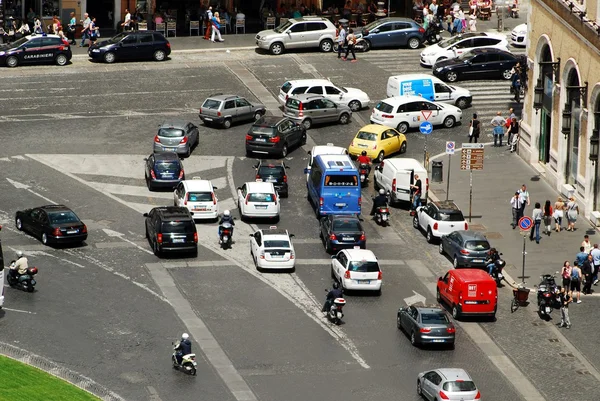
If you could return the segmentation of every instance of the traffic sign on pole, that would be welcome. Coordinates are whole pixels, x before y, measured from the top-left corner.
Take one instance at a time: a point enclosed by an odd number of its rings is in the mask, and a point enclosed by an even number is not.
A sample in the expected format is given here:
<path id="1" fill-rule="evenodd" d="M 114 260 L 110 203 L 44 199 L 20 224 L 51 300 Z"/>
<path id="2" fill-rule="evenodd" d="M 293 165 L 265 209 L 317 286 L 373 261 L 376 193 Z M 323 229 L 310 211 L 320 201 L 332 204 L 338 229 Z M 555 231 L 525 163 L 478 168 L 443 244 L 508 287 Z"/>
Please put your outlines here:
<path id="1" fill-rule="evenodd" d="M 453 155 L 455 152 L 455 142 L 453 141 L 447 141 L 446 144 L 446 154 Z"/>
<path id="2" fill-rule="evenodd" d="M 431 116 L 432 112 L 431 110 L 421 110 L 421 113 L 425 120 L 427 121 L 430 116 Z"/>
<path id="3" fill-rule="evenodd" d="M 429 122 L 425 121 L 420 124 L 419 129 L 421 133 L 427 135 L 431 134 L 433 130 L 433 125 Z"/>
<path id="4" fill-rule="evenodd" d="M 524 216 L 520 218 L 518 222 L 518 225 L 521 231 L 526 231 L 530 230 L 533 224 L 533 220 L 529 217 L 528 216 Z"/>
<path id="5" fill-rule="evenodd" d="M 484 158 L 484 144 L 477 144 L 463 143 L 461 153 L 461 170 L 483 170 Z"/>

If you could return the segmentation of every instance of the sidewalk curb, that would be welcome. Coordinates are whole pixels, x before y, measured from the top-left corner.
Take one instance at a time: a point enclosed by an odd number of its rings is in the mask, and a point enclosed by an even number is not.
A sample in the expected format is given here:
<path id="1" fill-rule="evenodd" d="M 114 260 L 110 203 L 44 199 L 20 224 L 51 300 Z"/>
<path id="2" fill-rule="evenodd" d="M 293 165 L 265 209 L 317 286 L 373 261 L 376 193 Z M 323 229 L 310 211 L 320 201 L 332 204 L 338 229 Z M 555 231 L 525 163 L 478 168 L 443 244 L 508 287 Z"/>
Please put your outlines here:
<path id="1" fill-rule="evenodd" d="M 189 49 L 175 50 L 171 51 L 171 54 L 186 54 L 205 53 L 222 51 L 224 52 L 231 51 L 229 52 L 236 51 L 245 51 L 252 50 L 256 49 L 256 46 L 243 46 L 239 47 L 229 47 L 209 48 Z M 87 52 L 84 54 L 73 54 L 71 59 L 76 59 L 89 58 Z"/>

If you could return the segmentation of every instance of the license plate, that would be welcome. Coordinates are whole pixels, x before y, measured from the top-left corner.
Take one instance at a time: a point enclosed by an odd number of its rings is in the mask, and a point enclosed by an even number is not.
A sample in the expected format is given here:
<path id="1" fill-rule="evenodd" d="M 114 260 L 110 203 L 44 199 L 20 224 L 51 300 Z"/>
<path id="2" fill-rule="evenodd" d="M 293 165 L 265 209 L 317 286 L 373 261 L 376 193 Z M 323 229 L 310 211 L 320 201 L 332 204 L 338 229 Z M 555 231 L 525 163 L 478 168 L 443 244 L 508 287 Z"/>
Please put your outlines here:
<path id="1" fill-rule="evenodd" d="M 70 234 L 75 234 L 79 231 L 77 230 L 69 230 L 65 233 Z"/>
<path id="2" fill-rule="evenodd" d="M 335 206 L 338 207 L 344 207 L 347 205 L 344 203 L 336 203 Z"/>
<path id="3" fill-rule="evenodd" d="M 177 149 L 173 147 L 163 147 L 163 150 L 166 151 L 174 151 Z"/>
<path id="4" fill-rule="evenodd" d="M 192 210 L 197 211 L 205 211 L 208 210 L 204 207 L 196 207 Z"/>
<path id="5" fill-rule="evenodd" d="M 358 284 L 370 284 L 370 280 L 358 280 Z"/>
<path id="6" fill-rule="evenodd" d="M 476 263 L 482 263 L 485 262 L 481 259 L 475 259 L 471 262 Z"/>
<path id="7" fill-rule="evenodd" d="M 260 209 L 265 209 L 268 207 L 265 205 L 255 205 L 255 208 Z"/>
<path id="8" fill-rule="evenodd" d="M 354 241 L 354 238 L 348 237 L 343 237 L 342 240 L 345 241 Z"/>
<path id="9" fill-rule="evenodd" d="M 255 138 L 255 141 L 258 142 L 266 142 L 266 139 L 264 138 Z"/>
<path id="10" fill-rule="evenodd" d="M 284 257 L 284 255 L 271 255 L 272 258 L 278 258 L 280 259 Z"/>
<path id="11" fill-rule="evenodd" d="M 368 148 L 368 145 L 362 144 L 357 145 L 362 148 Z"/>
<path id="12" fill-rule="evenodd" d="M 171 241 L 174 243 L 184 243 L 185 241 L 185 239 L 179 238 L 175 238 Z"/>
<path id="13" fill-rule="evenodd" d="M 433 342 L 436 343 L 442 343 L 446 340 L 440 339 L 434 339 Z"/>
<path id="14" fill-rule="evenodd" d="M 277 181 L 276 179 L 272 178 L 268 179 L 267 178 L 266 182 L 276 183 Z"/>
<path id="15" fill-rule="evenodd" d="M 477 304 L 477 301 L 465 301 L 465 304 Z"/>
<path id="16" fill-rule="evenodd" d="M 363 174 L 361 174 L 360 179 L 363 180 L 365 179 L 365 175 Z"/>
<path id="17" fill-rule="evenodd" d="M 213 121 L 213 119 L 211 118 L 205 117 L 205 120 L 208 121 Z"/>
<path id="18" fill-rule="evenodd" d="M 550 307 L 546 307 L 546 309 L 545 307 L 546 313 L 550 313 L 551 309 Z"/>

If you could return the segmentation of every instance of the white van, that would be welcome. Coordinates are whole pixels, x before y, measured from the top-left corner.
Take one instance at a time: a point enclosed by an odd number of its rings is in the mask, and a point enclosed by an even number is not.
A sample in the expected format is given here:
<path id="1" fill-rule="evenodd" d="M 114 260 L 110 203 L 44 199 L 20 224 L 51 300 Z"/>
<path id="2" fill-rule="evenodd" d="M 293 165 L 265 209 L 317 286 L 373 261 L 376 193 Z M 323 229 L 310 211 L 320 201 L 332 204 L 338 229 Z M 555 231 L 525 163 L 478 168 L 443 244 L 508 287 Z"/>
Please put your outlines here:
<path id="1" fill-rule="evenodd" d="M 433 75 L 421 74 L 408 74 L 393 76 L 389 77 L 387 85 L 387 96 L 390 97 L 411 95 L 412 96 L 420 96 L 430 101 L 451 103 L 462 109 L 468 107 L 472 101 L 472 95 L 470 91 L 457 86 L 449 85 Z"/>
<path id="2" fill-rule="evenodd" d="M 421 203 L 426 203 L 428 196 L 429 182 L 428 173 L 421 163 L 415 159 L 407 158 L 394 158 L 387 159 L 375 168 L 374 179 L 375 188 L 382 188 L 390 193 L 392 203 L 402 201 L 410 202 L 411 186 L 415 181 L 415 175 L 418 175 L 422 185 Z"/>

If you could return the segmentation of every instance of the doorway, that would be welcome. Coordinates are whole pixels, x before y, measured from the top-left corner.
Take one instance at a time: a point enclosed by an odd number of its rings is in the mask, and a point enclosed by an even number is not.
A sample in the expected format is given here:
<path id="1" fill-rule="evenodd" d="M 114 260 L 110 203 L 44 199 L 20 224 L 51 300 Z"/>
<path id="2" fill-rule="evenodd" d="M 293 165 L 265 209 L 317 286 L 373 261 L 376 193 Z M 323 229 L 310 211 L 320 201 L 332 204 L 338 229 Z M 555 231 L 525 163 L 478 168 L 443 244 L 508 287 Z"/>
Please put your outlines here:
<path id="1" fill-rule="evenodd" d="M 539 162 L 546 164 L 550 159 L 550 152 L 551 130 L 551 114 L 544 109 L 542 109 L 541 118 L 541 125 L 539 141 L 538 147 L 539 149 Z"/>
<path id="2" fill-rule="evenodd" d="M 104 27 L 105 30 L 111 29 L 109 30 L 114 30 L 114 12 L 115 8 L 114 4 L 114 0 L 97 0 L 93 1 L 88 1 L 86 10 L 83 12 L 87 12 L 91 18 L 96 17 L 96 24 L 100 29 L 101 33 Z"/>

